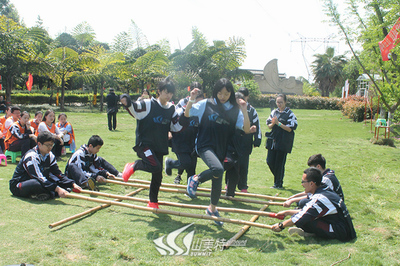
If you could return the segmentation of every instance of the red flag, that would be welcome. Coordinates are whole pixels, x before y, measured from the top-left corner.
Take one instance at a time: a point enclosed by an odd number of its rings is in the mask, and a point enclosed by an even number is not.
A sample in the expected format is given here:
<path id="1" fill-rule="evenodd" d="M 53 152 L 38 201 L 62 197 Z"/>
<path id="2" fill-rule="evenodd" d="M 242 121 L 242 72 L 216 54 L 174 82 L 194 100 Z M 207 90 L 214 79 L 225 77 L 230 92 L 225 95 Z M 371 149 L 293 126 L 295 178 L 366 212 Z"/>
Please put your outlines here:
<path id="1" fill-rule="evenodd" d="M 31 73 L 29 73 L 28 80 L 26 83 L 26 84 L 28 91 L 32 91 L 31 90 L 33 83 L 33 75 L 32 77 Z"/>
<path id="2" fill-rule="evenodd" d="M 381 52 L 382 58 L 383 61 L 387 61 L 389 60 L 388 56 L 390 52 L 391 48 L 392 49 L 399 43 L 400 39 L 400 16 L 399 18 L 389 33 L 384 39 L 384 40 L 379 42 L 379 47 Z"/>
<path id="3" fill-rule="evenodd" d="M 188 92 L 190 92 L 190 86 L 187 87 Z"/>

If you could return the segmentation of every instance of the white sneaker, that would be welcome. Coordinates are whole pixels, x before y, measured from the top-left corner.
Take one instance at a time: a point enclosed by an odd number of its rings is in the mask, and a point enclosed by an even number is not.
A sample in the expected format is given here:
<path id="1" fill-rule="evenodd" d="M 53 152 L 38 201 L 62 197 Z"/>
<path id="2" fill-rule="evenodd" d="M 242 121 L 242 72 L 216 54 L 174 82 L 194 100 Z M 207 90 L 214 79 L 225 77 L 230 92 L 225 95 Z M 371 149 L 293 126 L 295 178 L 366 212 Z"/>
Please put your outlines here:
<path id="1" fill-rule="evenodd" d="M 290 227 L 288 230 L 289 235 L 298 234 L 300 236 L 307 237 L 311 236 L 315 236 L 316 235 L 312 233 L 308 233 L 303 230 L 303 229 L 296 227 Z"/>

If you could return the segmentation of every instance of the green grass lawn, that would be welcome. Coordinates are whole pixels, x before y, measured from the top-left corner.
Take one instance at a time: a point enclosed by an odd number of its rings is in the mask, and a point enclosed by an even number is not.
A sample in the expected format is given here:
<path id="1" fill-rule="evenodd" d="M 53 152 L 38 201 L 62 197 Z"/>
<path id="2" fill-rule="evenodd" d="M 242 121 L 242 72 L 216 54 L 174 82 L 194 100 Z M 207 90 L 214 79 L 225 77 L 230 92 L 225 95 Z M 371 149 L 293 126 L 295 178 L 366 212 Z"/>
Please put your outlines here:
<path id="1" fill-rule="evenodd" d="M 279 196 L 287 197 L 302 190 L 301 177 L 309 156 L 321 152 L 327 160 L 327 166 L 335 171 L 342 185 L 347 205 L 358 235 L 357 240 L 347 243 L 295 236 L 289 236 L 287 230 L 277 234 L 268 229 L 252 228 L 240 239 L 246 241 L 245 247 L 233 247 L 222 251 L 212 246 L 210 256 L 161 256 L 152 241 L 182 227 L 194 223 L 175 241 L 182 247 L 182 237 L 188 232 L 195 230 L 193 243 L 208 241 L 214 243 L 229 239 L 239 231 L 242 226 L 225 223 L 223 227 L 218 227 L 211 221 L 153 213 L 113 206 L 50 230 L 47 225 L 99 205 L 98 203 L 73 199 L 59 199 L 43 202 L 12 197 L 7 184 L 16 166 L 9 161 L 8 167 L 0 166 L 0 247 L 0 265 L 27 263 L 38 265 L 225 265 L 330 265 L 352 255 L 340 265 L 400 265 L 399 229 L 400 217 L 398 209 L 400 194 L 400 176 L 399 171 L 400 149 L 370 144 L 372 136 L 369 124 L 355 123 L 343 117 L 339 111 L 313 110 L 294 110 L 299 122 L 292 154 L 288 155 L 284 185 L 285 189 L 277 191 L 269 188 L 273 185 L 273 178 L 265 162 L 266 152 L 265 147 L 255 148 L 250 158 L 249 192 L 271 195 L 280 192 Z M 137 157 L 133 150 L 136 121 L 125 112 L 119 112 L 117 132 L 108 132 L 106 114 L 96 113 L 76 113 L 68 112 L 68 119 L 74 127 L 78 146 L 86 142 L 92 134 L 99 134 L 105 142 L 99 153 L 121 171 L 126 163 L 134 161 Z M 208 205 L 209 198 L 190 199 L 181 194 L 160 192 L 159 200 Z M 117 185 L 100 185 L 101 192 L 125 195 L 135 189 L 130 187 Z M 259 210 L 263 205 L 251 204 L 221 200 L 220 206 Z M 267 129 L 265 121 L 269 114 L 269 109 L 258 109 L 263 132 Z M 221 213 L 226 218 L 250 220 L 252 215 Z M 203 211 L 161 206 L 165 209 L 202 214 Z M 150 180 L 150 173 L 136 172 L 132 178 Z M 262 216 L 257 222 L 274 225 L 278 220 Z M 164 176 L 163 182 L 172 183 L 177 171 L 173 171 L 172 177 Z M 71 153 L 67 154 L 59 164 L 62 171 Z M 284 207 L 270 206 L 267 211 L 277 212 Z M 139 193 L 137 197 L 148 199 L 148 190 Z M 198 171 L 205 169 L 203 162 L 199 160 Z M 210 188 L 210 182 L 201 186 Z M 144 206 L 144 204 L 123 201 Z"/>

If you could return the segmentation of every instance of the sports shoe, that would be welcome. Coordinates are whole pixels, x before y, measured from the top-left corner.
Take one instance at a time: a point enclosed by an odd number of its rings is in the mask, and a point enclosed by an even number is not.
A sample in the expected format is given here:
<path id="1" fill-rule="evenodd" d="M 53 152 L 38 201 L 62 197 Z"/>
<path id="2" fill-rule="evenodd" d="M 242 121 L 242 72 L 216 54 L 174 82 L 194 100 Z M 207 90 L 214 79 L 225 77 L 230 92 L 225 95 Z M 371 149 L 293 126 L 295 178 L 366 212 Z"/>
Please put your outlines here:
<path id="1" fill-rule="evenodd" d="M 178 176 L 174 179 L 174 184 L 180 184 L 181 180 L 182 180 L 180 175 L 176 175 Z"/>
<path id="2" fill-rule="evenodd" d="M 89 189 L 90 190 L 95 191 L 99 191 L 98 187 L 96 186 L 96 182 L 93 178 L 89 178 L 87 182 L 87 186 Z"/>
<path id="3" fill-rule="evenodd" d="M 164 165 L 165 169 L 165 172 L 169 177 L 172 173 L 172 168 L 170 167 L 170 163 L 171 159 L 167 158 L 166 157 Z"/>
<path id="4" fill-rule="evenodd" d="M 190 176 L 188 180 L 187 191 L 188 196 L 191 198 L 196 198 L 196 193 L 199 182 L 193 179 L 198 176 L 196 175 L 192 175 L 194 176 Z"/>
<path id="5" fill-rule="evenodd" d="M 122 173 L 120 171 L 117 176 L 118 178 L 122 178 Z"/>
<path id="6" fill-rule="evenodd" d="M 296 227 L 290 227 L 288 230 L 289 235 L 298 234 L 300 236 L 307 237 L 311 236 L 315 236 L 316 235 L 312 233 L 308 233 L 303 230 L 303 229 Z"/>
<path id="7" fill-rule="evenodd" d="M 275 185 L 269 188 L 273 189 L 283 189 L 283 186 L 279 186 L 278 186 Z"/>
<path id="8" fill-rule="evenodd" d="M 220 217 L 218 210 L 215 210 L 215 212 L 212 212 L 207 208 L 205 212 L 206 212 L 207 215 L 211 216 Z M 219 221 L 215 221 L 214 219 L 214 221 L 217 225 L 222 226 L 223 224 L 223 222 Z"/>
<path id="9" fill-rule="evenodd" d="M 33 195 L 32 198 L 37 200 L 40 201 L 46 201 L 50 199 L 51 198 L 50 194 L 46 193 L 40 193 L 42 194 Z"/>
<path id="10" fill-rule="evenodd" d="M 147 205 L 147 207 L 158 209 L 159 209 L 159 204 L 155 202 L 151 202 L 149 201 Z"/>
<path id="11" fill-rule="evenodd" d="M 129 180 L 130 176 L 134 174 L 135 170 L 134 169 L 135 162 L 131 163 L 127 163 L 124 168 L 122 175 L 123 180 L 126 182 Z"/>
<path id="12" fill-rule="evenodd" d="M 247 189 L 242 189 L 241 192 L 244 193 L 249 193 Z"/>

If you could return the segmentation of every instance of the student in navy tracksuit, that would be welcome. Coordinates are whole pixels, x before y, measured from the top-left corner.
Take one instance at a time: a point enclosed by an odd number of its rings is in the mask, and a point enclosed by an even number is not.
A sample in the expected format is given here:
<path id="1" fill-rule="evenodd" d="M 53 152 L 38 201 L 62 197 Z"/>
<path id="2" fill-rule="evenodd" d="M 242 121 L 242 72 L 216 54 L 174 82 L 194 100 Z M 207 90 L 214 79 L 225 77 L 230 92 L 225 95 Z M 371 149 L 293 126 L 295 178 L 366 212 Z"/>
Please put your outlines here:
<path id="1" fill-rule="evenodd" d="M 69 188 L 73 188 L 80 191 L 81 189 L 73 180 L 62 174 L 57 164 L 55 156 L 51 151 L 54 145 L 55 138 L 49 131 L 45 131 L 38 134 L 37 141 L 37 146 L 27 152 L 21 159 L 16 168 L 12 178 L 9 182 L 10 190 L 14 196 L 27 198 L 31 197 L 42 201 L 54 198 L 57 196 L 64 197 L 69 193 L 66 189 Z"/>
<path id="2" fill-rule="evenodd" d="M 136 146 L 133 148 L 141 159 L 135 161 L 134 163 L 126 163 L 122 176 L 126 182 L 135 171 L 140 170 L 152 173 L 149 196 L 150 200 L 147 207 L 158 208 L 158 194 L 162 179 L 163 160 L 163 156 L 168 154 L 168 131 L 178 131 L 182 128 L 178 122 L 178 116 L 175 110 L 175 106 L 170 101 L 175 91 L 175 87 L 172 81 L 168 77 L 158 84 L 158 98 L 146 99 L 134 102 L 131 102 L 129 95 L 123 94 L 120 100 L 130 114 L 137 119 L 136 138 Z"/>
<path id="3" fill-rule="evenodd" d="M 337 239 L 343 241 L 349 241 L 357 237 L 354 229 L 352 221 L 344 201 L 334 192 L 321 186 L 322 178 L 322 174 L 320 170 L 314 167 L 310 167 L 304 171 L 301 182 L 305 192 L 311 195 L 310 200 L 302 209 L 289 210 L 278 212 L 277 215 L 291 216 L 291 218 L 282 222 L 273 225 L 271 229 L 276 232 L 281 232 L 284 228 L 296 225 L 288 229 L 290 235 L 296 233 L 302 236 L 310 236 L 314 235 L 322 238 L 333 239 Z"/>
<path id="4" fill-rule="evenodd" d="M 198 132 L 199 122 L 197 117 L 193 117 L 187 118 L 183 115 L 190 97 L 188 97 L 181 99 L 176 106 L 176 110 L 180 118 L 180 124 L 185 125 L 181 132 L 172 132 L 172 151 L 176 153 L 178 160 L 173 160 L 169 158 L 166 158 L 165 163 L 165 171 L 168 175 L 172 175 L 172 169 L 177 168 L 178 170 L 178 174 L 174 181 L 175 184 L 180 184 L 181 180 L 181 175 L 185 169 L 187 174 L 187 180 L 190 176 L 195 175 L 195 173 L 197 162 L 197 155 L 195 151 L 195 141 L 197 137 Z M 202 89 L 201 83 L 197 82 L 193 82 L 190 87 L 191 91 L 195 88 Z M 202 91 L 196 96 L 196 102 L 204 99 L 204 95 Z"/>
<path id="5" fill-rule="evenodd" d="M 196 150 L 204 162 L 210 168 L 197 175 L 191 176 L 188 181 L 187 193 L 192 198 L 196 197 L 197 186 L 202 183 L 212 179 L 211 202 L 206 212 L 208 215 L 220 217 L 216 208 L 221 194 L 222 177 L 224 172 L 223 161 L 227 153 L 227 149 L 228 143 L 234 135 L 236 128 L 243 129 L 246 133 L 250 133 L 250 124 L 246 109 L 246 101 L 239 99 L 236 102 L 233 84 L 228 80 L 222 77 L 214 86 L 212 98 L 203 100 L 194 104 L 196 96 L 199 90 L 195 89 L 191 91 L 190 98 L 185 113 L 185 117 L 197 116 L 200 122 L 198 136 L 196 142 Z M 215 222 L 220 226 L 223 222 Z"/>
<path id="6" fill-rule="evenodd" d="M 320 154 L 315 154 L 310 156 L 307 162 L 308 166 L 318 168 L 322 173 L 322 179 L 321 183 L 327 189 L 329 189 L 337 193 L 340 198 L 344 201 L 344 197 L 342 188 L 338 179 L 336 176 L 334 171 L 328 168 L 326 170 L 326 159 Z M 284 207 L 288 207 L 294 202 L 298 203 L 299 208 L 303 208 L 306 203 L 310 201 L 310 195 L 308 195 L 304 192 L 302 192 L 289 197 L 283 204 Z"/>

